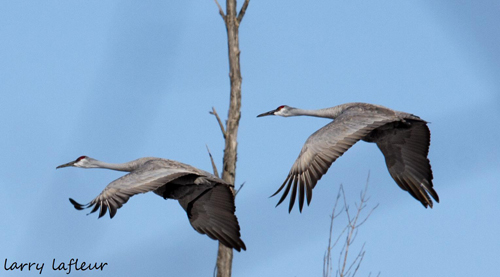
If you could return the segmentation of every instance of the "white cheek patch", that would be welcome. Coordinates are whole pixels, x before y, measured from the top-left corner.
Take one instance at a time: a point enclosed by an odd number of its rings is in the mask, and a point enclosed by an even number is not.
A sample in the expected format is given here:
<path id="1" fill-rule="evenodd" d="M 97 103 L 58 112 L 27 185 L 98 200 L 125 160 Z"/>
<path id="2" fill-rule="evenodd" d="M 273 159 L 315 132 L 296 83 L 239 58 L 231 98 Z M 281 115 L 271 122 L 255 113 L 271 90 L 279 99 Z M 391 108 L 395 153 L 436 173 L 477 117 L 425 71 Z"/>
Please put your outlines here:
<path id="1" fill-rule="evenodd" d="M 85 163 L 85 160 L 83 159 L 79 161 L 74 164 L 74 166 L 78 167 L 82 167 Z"/>

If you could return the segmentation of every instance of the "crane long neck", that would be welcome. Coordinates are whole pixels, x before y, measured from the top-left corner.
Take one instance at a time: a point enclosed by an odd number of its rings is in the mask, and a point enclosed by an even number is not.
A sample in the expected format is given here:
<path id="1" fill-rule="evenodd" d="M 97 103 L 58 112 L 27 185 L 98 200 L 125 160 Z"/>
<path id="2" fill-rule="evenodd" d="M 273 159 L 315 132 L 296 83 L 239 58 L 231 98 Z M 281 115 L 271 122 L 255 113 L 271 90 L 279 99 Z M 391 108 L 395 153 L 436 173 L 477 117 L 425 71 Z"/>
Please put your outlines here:
<path id="1" fill-rule="evenodd" d="M 137 167 L 135 163 L 131 162 L 123 163 L 117 163 L 119 164 L 113 163 L 108 163 L 96 160 L 94 163 L 94 167 L 95 166 L 98 168 L 102 168 L 120 171 L 130 172 L 134 170 Z"/>
<path id="2" fill-rule="evenodd" d="M 300 109 L 296 108 L 294 112 L 295 115 L 302 115 L 318 117 L 335 119 L 337 117 L 341 114 L 343 110 L 341 106 L 335 106 L 337 107 L 325 108 L 326 109 L 310 110 Z"/>

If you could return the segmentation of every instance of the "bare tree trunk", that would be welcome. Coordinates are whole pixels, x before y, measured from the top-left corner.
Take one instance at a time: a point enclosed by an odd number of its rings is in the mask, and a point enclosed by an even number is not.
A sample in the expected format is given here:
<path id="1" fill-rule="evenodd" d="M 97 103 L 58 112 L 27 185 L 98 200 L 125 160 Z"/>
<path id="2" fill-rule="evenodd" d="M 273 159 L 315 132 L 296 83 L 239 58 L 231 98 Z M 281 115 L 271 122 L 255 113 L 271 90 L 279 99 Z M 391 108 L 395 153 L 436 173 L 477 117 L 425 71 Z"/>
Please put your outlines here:
<path id="1" fill-rule="evenodd" d="M 239 26 L 250 0 L 245 1 L 238 15 L 237 13 L 236 0 L 226 0 L 226 15 L 216 0 L 220 13 L 225 22 L 228 38 L 229 71 L 230 83 L 230 103 L 226 125 L 225 136 L 225 145 L 223 162 L 222 179 L 234 185 L 235 179 L 237 155 L 237 137 L 239 122 L 241 115 L 241 89 L 242 79 L 240 69 L 239 31 Z M 233 250 L 219 243 L 218 255 L 216 264 L 218 277 L 227 277 L 231 276 L 232 266 Z"/>

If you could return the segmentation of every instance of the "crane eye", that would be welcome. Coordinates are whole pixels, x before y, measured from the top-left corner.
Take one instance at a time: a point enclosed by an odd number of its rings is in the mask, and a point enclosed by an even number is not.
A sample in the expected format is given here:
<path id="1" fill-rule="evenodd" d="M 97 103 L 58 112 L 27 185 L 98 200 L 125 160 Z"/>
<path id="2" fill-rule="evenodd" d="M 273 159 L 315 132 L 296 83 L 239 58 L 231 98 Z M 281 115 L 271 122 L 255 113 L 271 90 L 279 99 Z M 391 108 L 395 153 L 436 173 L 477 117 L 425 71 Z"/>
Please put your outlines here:
<path id="1" fill-rule="evenodd" d="M 286 106 L 283 105 L 279 106 L 276 110 L 278 111 L 285 107 Z"/>
<path id="2" fill-rule="evenodd" d="M 77 158 L 77 161 L 79 161 L 86 158 L 86 156 L 79 156 L 81 157 Z"/>

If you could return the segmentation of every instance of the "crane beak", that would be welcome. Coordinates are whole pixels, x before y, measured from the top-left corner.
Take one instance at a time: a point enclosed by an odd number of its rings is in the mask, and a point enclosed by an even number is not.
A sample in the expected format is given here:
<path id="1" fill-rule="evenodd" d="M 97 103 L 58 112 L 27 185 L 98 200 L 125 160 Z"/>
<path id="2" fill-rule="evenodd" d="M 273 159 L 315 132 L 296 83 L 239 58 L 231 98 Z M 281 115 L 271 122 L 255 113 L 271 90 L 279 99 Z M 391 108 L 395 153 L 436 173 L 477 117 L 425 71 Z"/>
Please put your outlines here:
<path id="1" fill-rule="evenodd" d="M 75 166 L 74 165 L 76 161 L 72 161 L 72 162 L 67 163 L 56 167 L 56 169 L 67 167 L 71 166 Z"/>
<path id="2" fill-rule="evenodd" d="M 275 115 L 276 110 L 271 110 L 273 111 L 266 112 L 258 115 L 257 117 L 269 116 L 270 115 Z"/>

